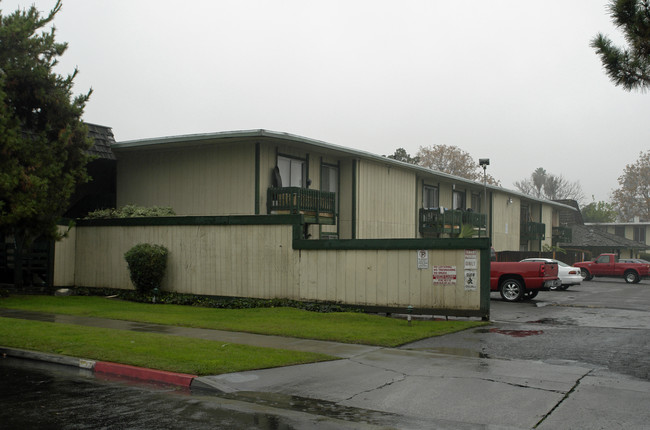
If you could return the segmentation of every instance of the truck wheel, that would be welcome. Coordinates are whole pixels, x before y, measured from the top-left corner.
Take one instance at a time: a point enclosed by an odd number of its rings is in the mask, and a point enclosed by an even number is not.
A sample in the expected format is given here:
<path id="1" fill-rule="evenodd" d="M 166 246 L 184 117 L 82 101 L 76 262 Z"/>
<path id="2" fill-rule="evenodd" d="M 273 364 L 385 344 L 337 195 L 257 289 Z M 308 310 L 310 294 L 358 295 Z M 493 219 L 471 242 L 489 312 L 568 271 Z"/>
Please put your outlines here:
<path id="1" fill-rule="evenodd" d="M 504 301 L 513 302 L 519 301 L 523 298 L 524 294 L 524 288 L 520 281 L 511 278 L 503 281 L 500 287 L 500 295 Z"/>
<path id="2" fill-rule="evenodd" d="M 524 292 L 523 300 L 531 300 L 537 296 L 539 292 L 539 290 L 526 290 L 525 294 Z"/>
<path id="3" fill-rule="evenodd" d="M 635 271 L 631 270 L 629 270 L 624 273 L 625 282 L 630 283 L 637 283 L 641 280 L 640 279 L 638 275 Z"/>
<path id="4" fill-rule="evenodd" d="M 590 281 L 593 277 L 587 269 L 581 268 L 581 275 L 584 281 Z"/>

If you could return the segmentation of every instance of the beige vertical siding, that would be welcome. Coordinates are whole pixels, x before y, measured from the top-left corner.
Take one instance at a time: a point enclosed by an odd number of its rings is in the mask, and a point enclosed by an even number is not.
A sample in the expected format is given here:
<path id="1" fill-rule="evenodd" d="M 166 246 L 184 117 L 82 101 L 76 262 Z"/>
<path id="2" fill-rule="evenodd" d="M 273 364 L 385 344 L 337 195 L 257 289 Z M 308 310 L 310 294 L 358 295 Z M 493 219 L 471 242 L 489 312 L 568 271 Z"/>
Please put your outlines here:
<path id="1" fill-rule="evenodd" d="M 124 255 L 132 246 L 141 243 L 161 244 L 169 249 L 168 268 L 162 288 L 176 292 L 224 296 L 235 296 L 269 298 L 277 297 L 298 298 L 298 286 L 295 268 L 295 255 L 291 247 L 292 239 L 292 226 L 185 226 L 109 227 L 81 227 L 77 232 L 76 274 L 75 285 L 85 286 L 119 288 L 132 288 Z"/>
<path id="2" fill-rule="evenodd" d="M 361 239 L 382 238 L 411 238 L 416 228 L 414 215 L 416 175 L 412 172 L 393 166 L 384 165 L 363 160 L 359 165 L 358 176 L 359 188 L 357 214 L 358 232 L 357 238 Z"/>
<path id="3" fill-rule="evenodd" d="M 64 235 L 67 231 L 66 237 L 55 243 L 54 275 L 53 286 L 62 287 L 74 286 L 75 262 L 76 228 L 73 228 L 68 231 L 68 227 L 59 227 L 59 233 Z"/>
<path id="4" fill-rule="evenodd" d="M 339 302 L 353 305 L 399 307 L 411 306 L 426 309 L 480 310 L 480 289 L 466 291 L 464 283 L 465 250 L 429 250 L 429 268 L 417 269 L 417 250 L 293 250 L 292 245 L 292 226 L 236 225 L 216 226 L 80 227 L 76 229 L 74 286 L 120 288 L 132 288 L 123 254 L 137 243 L 152 243 L 164 245 L 169 249 L 168 267 L 162 288 L 169 291 L 207 295 L 264 298 L 285 298 L 301 300 Z M 457 282 L 449 286 L 433 284 L 432 272 L 434 266 L 456 266 Z M 69 278 L 69 271 L 64 274 L 55 273 L 58 279 Z M 61 257 L 67 259 L 71 251 L 61 252 Z M 480 280 L 480 268 L 477 273 Z"/>
<path id="5" fill-rule="evenodd" d="M 444 208 L 451 209 L 453 201 L 452 196 L 453 191 L 452 188 L 452 184 L 448 183 L 441 183 L 439 189 L 439 205 Z"/>
<path id="6" fill-rule="evenodd" d="M 368 306 L 406 307 L 410 305 L 419 308 L 469 309 L 476 310 L 480 309 L 480 293 L 478 288 L 472 291 L 465 290 L 464 266 L 465 250 L 429 250 L 429 269 L 417 269 L 417 250 L 352 250 L 348 251 L 332 250 L 302 250 L 299 259 L 301 284 L 300 295 L 301 300 L 322 300 L 335 301 L 353 305 Z M 433 266 L 456 266 L 457 282 L 451 285 L 433 285 Z M 480 279 L 480 270 L 476 271 Z"/>
<path id="7" fill-rule="evenodd" d="M 118 152 L 117 195 L 117 206 L 132 204 L 143 206 L 171 206 L 178 215 L 198 215 L 253 214 L 255 201 L 255 147 L 254 143 L 240 143 L 225 145 L 209 145 L 162 151 L 126 151 Z"/>
<path id="8" fill-rule="evenodd" d="M 492 229 L 492 238 L 493 246 L 497 252 L 508 250 L 519 250 L 520 230 L 520 199 L 503 193 L 494 192 L 493 197 L 493 207 L 492 212 L 493 216 Z M 512 200 L 512 203 L 508 203 L 509 196 Z"/>
<path id="9" fill-rule="evenodd" d="M 545 245 L 552 246 L 552 236 L 553 218 L 553 207 L 546 205 L 542 205 L 542 220 L 541 222 L 545 224 L 545 238 L 541 243 L 542 249 Z"/>

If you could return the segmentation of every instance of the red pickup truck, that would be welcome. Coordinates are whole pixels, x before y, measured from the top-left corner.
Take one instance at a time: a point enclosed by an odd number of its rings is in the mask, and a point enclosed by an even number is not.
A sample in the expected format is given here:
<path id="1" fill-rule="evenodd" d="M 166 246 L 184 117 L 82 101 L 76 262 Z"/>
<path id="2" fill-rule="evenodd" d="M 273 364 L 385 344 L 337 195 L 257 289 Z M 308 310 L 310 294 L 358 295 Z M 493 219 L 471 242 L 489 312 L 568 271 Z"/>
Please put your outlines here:
<path id="1" fill-rule="evenodd" d="M 581 269 L 581 273 L 583 280 L 588 281 L 596 277 L 623 277 L 627 283 L 638 283 L 642 279 L 650 277 L 650 265 L 638 263 L 623 263 L 619 262 L 615 254 L 600 254 L 594 261 L 579 262 L 572 265 Z"/>
<path id="2" fill-rule="evenodd" d="M 558 277 L 558 263 L 542 262 L 497 262 L 491 261 L 490 282 L 491 291 L 499 291 L 502 298 L 506 301 L 513 302 L 523 300 L 529 300 L 537 296 L 539 291 L 561 286 L 561 281 Z"/>

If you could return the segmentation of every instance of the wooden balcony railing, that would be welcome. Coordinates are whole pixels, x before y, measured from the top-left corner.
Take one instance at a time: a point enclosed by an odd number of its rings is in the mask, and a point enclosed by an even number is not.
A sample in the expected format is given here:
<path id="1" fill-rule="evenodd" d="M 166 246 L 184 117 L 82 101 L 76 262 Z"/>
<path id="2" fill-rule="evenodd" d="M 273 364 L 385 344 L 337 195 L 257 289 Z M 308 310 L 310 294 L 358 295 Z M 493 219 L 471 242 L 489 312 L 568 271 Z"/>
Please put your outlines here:
<path id="1" fill-rule="evenodd" d="M 474 235 L 479 237 L 487 235 L 487 215 L 474 212 L 458 210 L 430 209 L 421 208 L 419 212 L 419 230 L 421 234 L 439 234 L 443 233 L 454 234 L 459 234 L 465 224 L 473 227 L 474 231 Z"/>
<path id="2" fill-rule="evenodd" d="M 309 222 L 321 224 L 335 224 L 336 208 L 336 193 L 297 187 L 284 187 L 282 188 L 269 188 L 267 192 L 267 210 L 269 214 L 303 214 L 307 216 Z"/>
<path id="3" fill-rule="evenodd" d="M 554 242 L 559 243 L 557 242 L 564 243 L 568 243 L 572 242 L 572 230 L 570 227 L 562 226 L 553 226 L 552 229 L 552 238 Z"/>
<path id="4" fill-rule="evenodd" d="M 521 225 L 521 229 L 520 234 L 521 238 L 525 240 L 544 240 L 545 238 L 546 227 L 544 223 L 532 222 L 523 222 Z"/>

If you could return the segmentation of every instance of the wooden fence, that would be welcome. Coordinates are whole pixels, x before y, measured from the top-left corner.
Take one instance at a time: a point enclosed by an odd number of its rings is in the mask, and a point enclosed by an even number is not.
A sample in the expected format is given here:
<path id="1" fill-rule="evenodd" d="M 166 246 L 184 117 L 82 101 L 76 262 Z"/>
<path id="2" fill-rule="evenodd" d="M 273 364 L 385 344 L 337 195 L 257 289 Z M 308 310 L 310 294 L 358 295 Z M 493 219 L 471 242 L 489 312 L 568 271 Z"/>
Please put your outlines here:
<path id="1" fill-rule="evenodd" d="M 300 240 L 302 216 L 283 216 L 219 217 L 180 217 L 81 222 L 67 240 L 56 245 L 55 281 L 58 285 L 119 288 L 132 288 L 123 254 L 138 243 L 151 243 L 163 245 L 169 249 L 168 269 L 162 286 L 164 290 L 202 295 L 265 298 L 283 298 L 307 301 L 321 301 L 404 312 L 411 305 L 418 313 L 489 317 L 489 251 L 487 239 L 398 239 L 376 240 Z"/>

